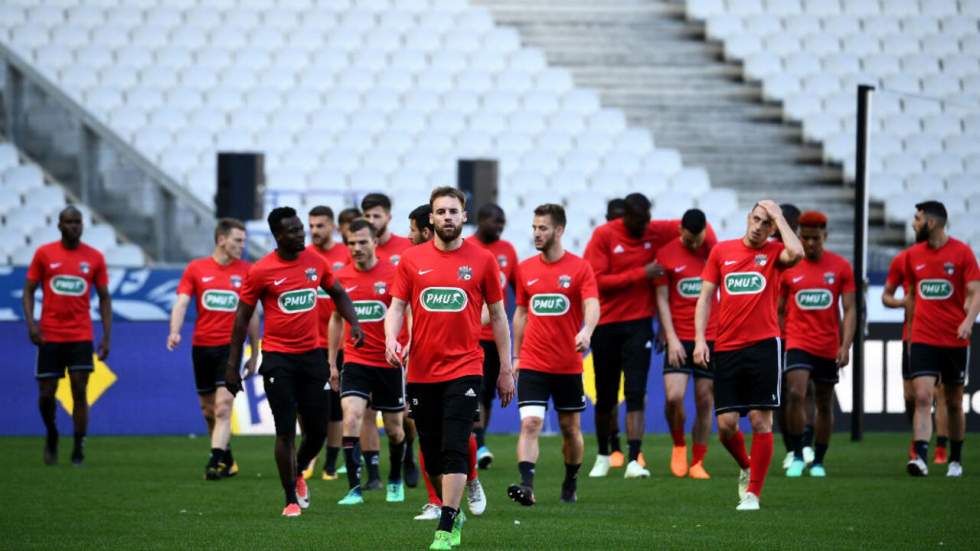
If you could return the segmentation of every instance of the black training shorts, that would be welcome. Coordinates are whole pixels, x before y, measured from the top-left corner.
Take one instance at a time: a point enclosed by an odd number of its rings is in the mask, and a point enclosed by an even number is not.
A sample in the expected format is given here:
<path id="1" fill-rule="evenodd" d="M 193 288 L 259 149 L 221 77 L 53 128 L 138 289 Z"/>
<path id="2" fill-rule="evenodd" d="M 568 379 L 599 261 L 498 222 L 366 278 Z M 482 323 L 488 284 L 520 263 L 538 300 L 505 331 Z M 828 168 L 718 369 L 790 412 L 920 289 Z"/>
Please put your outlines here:
<path id="1" fill-rule="evenodd" d="M 214 393 L 218 387 L 225 387 L 225 372 L 229 355 L 230 345 L 221 345 L 217 346 L 192 346 L 192 358 L 196 390 L 199 395 Z"/>
<path id="2" fill-rule="evenodd" d="M 469 438 L 472 430 L 474 417 L 478 410 L 483 381 L 482 377 L 473 375 L 436 383 L 410 383 L 406 385 L 409 404 L 409 416 L 414 419 L 429 474 L 467 473 L 465 457 L 469 450 Z M 447 457 L 456 460 L 447 461 Z"/>
<path id="3" fill-rule="evenodd" d="M 315 426 L 326 427 L 330 417 L 329 372 L 320 350 L 314 349 L 303 353 L 295 354 L 272 352 L 265 352 L 259 371 L 263 378 L 265 393 L 272 411 L 277 435 L 285 435 L 294 434 L 298 412 L 304 419 L 304 426 Z"/>
<path id="4" fill-rule="evenodd" d="M 736 411 L 743 415 L 752 410 L 776 410 L 780 405 L 781 353 L 778 339 L 772 338 L 759 341 L 743 348 L 729 351 L 715 351 L 713 364 L 715 375 L 714 389 L 715 411 L 719 414 Z"/>
<path id="5" fill-rule="evenodd" d="M 697 379 L 700 378 L 713 379 L 714 375 L 711 370 L 711 360 L 709 363 L 707 369 L 699 365 L 694 362 L 694 355 L 695 341 L 681 341 L 686 354 L 686 360 L 683 365 L 676 367 L 670 366 L 668 362 L 668 356 L 665 352 L 663 359 L 663 370 L 664 374 L 673 373 L 680 373 L 690 375 Z M 709 360 L 713 359 L 713 341 L 707 343 L 709 354 Z"/>
<path id="6" fill-rule="evenodd" d="M 66 369 L 70 372 L 90 372 L 94 369 L 93 354 L 93 345 L 91 341 L 74 341 L 72 342 L 45 342 L 38 346 L 35 375 L 36 379 L 63 378 Z"/>
<path id="7" fill-rule="evenodd" d="M 557 374 L 525 369 L 520 369 L 518 377 L 518 407 L 522 408 L 526 406 L 540 406 L 547 407 L 549 398 L 553 401 L 555 410 L 559 412 L 579 412 L 585 410 L 585 397 L 582 374 Z"/>
<path id="8" fill-rule="evenodd" d="M 965 385 L 968 381 L 969 375 L 968 371 L 970 351 L 970 347 L 942 347 L 919 343 L 912 343 L 910 347 L 910 368 L 911 378 L 923 376 L 931 376 L 936 377 L 945 385 Z"/>
<path id="9" fill-rule="evenodd" d="M 830 359 L 817 356 L 801 349 L 791 349 L 786 352 L 784 367 L 784 373 L 800 369 L 804 369 L 810 371 L 810 379 L 815 383 L 836 385 L 839 381 L 839 370 L 834 357 Z"/>
<path id="10" fill-rule="evenodd" d="M 496 346 L 496 342 L 492 340 L 488 341 L 481 339 L 480 344 L 484 354 L 483 369 L 483 380 L 487 383 L 481 396 L 481 402 L 484 406 L 489 407 L 496 396 L 496 385 L 500 370 L 500 357 Z"/>
<path id="11" fill-rule="evenodd" d="M 403 372 L 401 368 L 371 366 L 350 362 L 345 365 L 341 378 L 341 397 L 356 396 L 368 400 L 373 409 L 384 412 L 397 412 L 404 411 L 405 407 Z"/>

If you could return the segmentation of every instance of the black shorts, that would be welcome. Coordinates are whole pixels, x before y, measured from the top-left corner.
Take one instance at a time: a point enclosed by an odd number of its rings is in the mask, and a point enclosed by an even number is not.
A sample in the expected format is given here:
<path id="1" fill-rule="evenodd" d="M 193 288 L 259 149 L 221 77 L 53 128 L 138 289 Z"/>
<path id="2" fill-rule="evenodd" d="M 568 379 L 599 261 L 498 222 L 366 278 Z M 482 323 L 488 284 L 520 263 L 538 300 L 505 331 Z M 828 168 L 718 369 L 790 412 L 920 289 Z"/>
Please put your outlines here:
<path id="1" fill-rule="evenodd" d="M 259 371 L 263 378 L 265 393 L 272 411 L 277 435 L 295 434 L 297 414 L 304 416 L 304 427 L 321 427 L 325 430 L 330 418 L 329 369 L 324 361 L 320 350 L 316 349 L 298 354 L 293 354 L 274 352 L 265 352 Z"/>
<path id="2" fill-rule="evenodd" d="M 330 422 L 343 422 L 343 413 L 340 401 L 340 394 L 339 389 L 330 388 Z M 339 350 L 337 356 L 338 370 L 342 372 L 343 362 L 343 350 Z M 327 348 L 321 348 L 324 364 L 328 366 L 329 373 L 329 354 Z"/>
<path id="3" fill-rule="evenodd" d="M 345 365 L 341 378 L 341 398 L 349 396 L 357 396 L 369 401 L 371 408 L 383 412 L 399 412 L 405 409 L 403 372 L 400 368 L 369 366 L 351 362 Z"/>
<path id="4" fill-rule="evenodd" d="M 483 390 L 481 397 L 481 403 L 486 406 L 491 405 L 493 400 L 496 396 L 496 383 L 499 376 L 500 368 L 500 359 L 495 341 L 480 340 L 480 345 L 484 352 L 483 371 L 483 380 L 487 382 Z"/>
<path id="5" fill-rule="evenodd" d="M 553 401 L 555 410 L 559 412 L 579 412 L 585 410 L 585 396 L 582 374 L 556 374 L 524 369 L 519 371 L 517 384 L 518 396 L 518 407 L 537 406 L 547 408 L 549 397 Z"/>
<path id="6" fill-rule="evenodd" d="M 653 338 L 652 318 L 610 323 L 597 326 L 592 339 L 592 350 L 596 390 L 596 409 L 602 412 L 612 411 L 617 406 L 621 376 L 624 383 L 624 389 L 627 411 L 640 411 L 644 409 Z"/>
<path id="7" fill-rule="evenodd" d="M 741 349 L 715 352 L 713 366 L 715 375 L 714 394 L 716 415 L 736 411 L 745 416 L 750 410 L 773 410 L 780 406 L 781 355 L 779 339 L 773 338 L 754 343 Z"/>
<path id="8" fill-rule="evenodd" d="M 668 363 L 668 359 L 665 353 L 663 363 L 663 370 L 664 374 L 673 373 L 679 373 L 691 375 L 695 378 L 702 378 L 713 379 L 714 375 L 711 369 L 713 358 L 713 341 L 707 343 L 709 351 L 709 363 L 707 369 L 695 363 L 693 353 L 695 345 L 694 341 L 681 341 L 686 354 L 686 360 L 684 364 L 678 367 L 671 367 Z"/>
<path id="9" fill-rule="evenodd" d="M 229 355 L 230 345 L 222 345 L 218 346 L 192 346 L 192 358 L 196 390 L 199 395 L 214 393 L 218 387 L 225 387 L 225 371 Z"/>
<path id="10" fill-rule="evenodd" d="M 926 376 L 937 377 L 937 382 L 941 382 L 945 385 L 963 385 L 967 383 L 970 351 L 970 347 L 942 347 L 919 343 L 912 343 L 910 347 L 910 368 L 911 378 Z"/>
<path id="11" fill-rule="evenodd" d="M 466 473 L 469 442 L 474 416 L 478 411 L 483 380 L 481 376 L 465 376 L 460 378 L 438 383 L 410 383 L 406 384 L 409 406 L 409 415 L 415 422 L 427 469 L 430 474 Z"/>
<path id="12" fill-rule="evenodd" d="M 810 378 L 814 383 L 836 385 L 839 381 L 839 370 L 836 363 L 836 358 L 832 359 L 820 357 L 800 349 L 791 349 L 786 352 L 784 366 L 784 374 L 793 370 L 804 369 L 810 371 Z"/>
<path id="13" fill-rule="evenodd" d="M 911 366 L 911 361 L 910 357 L 911 353 L 909 342 L 903 340 L 902 374 L 903 380 L 908 381 L 912 379 Z"/>
<path id="14" fill-rule="evenodd" d="M 92 341 L 75 341 L 73 342 L 45 342 L 38 346 L 35 375 L 36 379 L 63 378 L 66 369 L 70 372 L 90 372 L 94 369 L 93 356 L 93 346 Z"/>

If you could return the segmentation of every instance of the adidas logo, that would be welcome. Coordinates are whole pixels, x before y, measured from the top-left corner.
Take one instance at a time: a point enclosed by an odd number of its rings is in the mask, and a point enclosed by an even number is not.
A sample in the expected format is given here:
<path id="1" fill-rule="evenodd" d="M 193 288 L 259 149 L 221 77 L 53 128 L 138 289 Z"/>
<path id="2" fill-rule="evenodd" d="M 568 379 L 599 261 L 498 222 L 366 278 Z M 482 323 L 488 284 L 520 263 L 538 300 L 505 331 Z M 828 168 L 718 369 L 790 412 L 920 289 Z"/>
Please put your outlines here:
<path id="1" fill-rule="evenodd" d="M 324 387 L 323 390 L 330 390 L 331 388 L 329 382 L 327 382 Z"/>
<path id="2" fill-rule="evenodd" d="M 618 244 L 614 247 L 613 252 L 615 254 L 619 254 L 624 253 L 625 249 L 624 248 L 621 244 Z"/>
<path id="3" fill-rule="evenodd" d="M 476 395 L 475 391 L 471 388 L 469 388 L 464 394 L 465 396 L 470 397 L 476 397 Z"/>

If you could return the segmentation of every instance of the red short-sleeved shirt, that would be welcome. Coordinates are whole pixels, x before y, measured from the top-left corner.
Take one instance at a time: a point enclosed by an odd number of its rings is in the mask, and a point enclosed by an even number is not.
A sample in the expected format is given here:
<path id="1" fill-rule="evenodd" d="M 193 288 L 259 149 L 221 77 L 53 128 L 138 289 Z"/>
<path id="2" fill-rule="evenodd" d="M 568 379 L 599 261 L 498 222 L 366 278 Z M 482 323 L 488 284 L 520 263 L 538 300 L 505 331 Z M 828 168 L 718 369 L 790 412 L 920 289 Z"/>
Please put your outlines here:
<path id="1" fill-rule="evenodd" d="M 904 276 L 905 255 L 907 254 L 908 248 L 899 252 L 893 259 L 889 267 L 886 280 L 886 284 L 894 286 L 896 289 L 901 287 L 907 296 L 909 293 L 909 288 Z M 910 333 L 911 325 L 908 314 L 907 308 L 903 322 L 902 340 L 907 341 L 910 339 Z"/>
<path id="2" fill-rule="evenodd" d="M 292 261 L 282 260 L 274 250 L 253 265 L 248 272 L 240 298 L 242 303 L 253 305 L 262 300 L 265 318 L 262 347 L 264 351 L 297 354 L 306 352 L 317 348 L 319 332 L 319 316 L 317 310 L 317 287 L 333 287 L 334 277 L 323 258 L 305 249 Z"/>
<path id="3" fill-rule="evenodd" d="M 980 273 L 975 256 L 969 246 L 953 238 L 949 238 L 946 244 L 937 249 L 932 249 L 927 242 L 916 244 L 906 251 L 904 279 L 915 292 L 915 311 L 912 322 L 911 342 L 944 347 L 967 347 L 970 341 L 957 339 L 957 328 L 964 319 L 968 283 L 980 280 Z"/>
<path id="4" fill-rule="evenodd" d="M 229 344 L 239 299 L 239 295 L 250 266 L 247 262 L 236 259 L 223 267 L 210 256 L 193 260 L 188 264 L 177 287 L 177 294 L 196 297 L 197 317 L 192 340 L 193 346 L 220 346 Z"/>
<path id="5" fill-rule="evenodd" d="M 695 252 L 690 251 L 679 237 L 662 248 L 657 254 L 657 262 L 664 266 L 664 275 L 654 280 L 656 286 L 667 286 L 669 290 L 669 306 L 676 335 L 682 341 L 695 341 L 695 331 L 694 318 L 697 301 L 700 295 L 701 283 L 701 274 L 711 249 L 705 243 Z M 706 340 L 712 341 L 716 338 L 718 305 L 717 294 L 712 305 L 706 332 Z"/>
<path id="6" fill-rule="evenodd" d="M 432 241 L 404 250 L 397 272 L 392 295 L 408 303 L 412 309 L 413 327 L 407 375 L 408 383 L 436 383 L 471 375 L 482 375 L 483 350 L 479 345 L 482 307 L 484 303 L 492 304 L 502 300 L 499 278 L 499 269 L 495 258 L 485 250 L 464 241 L 455 251 L 440 251 Z"/>
<path id="7" fill-rule="evenodd" d="M 781 293 L 785 298 L 785 327 L 786 349 L 799 349 L 819 357 L 834 359 L 840 346 L 840 296 L 846 293 L 853 293 L 856 289 L 853 270 L 848 261 L 827 250 L 816 263 L 805 258 L 797 265 L 784 271 L 782 275 Z"/>
<path id="8" fill-rule="evenodd" d="M 777 315 L 777 303 L 778 279 L 782 271 L 778 265 L 778 258 L 785 246 L 779 241 L 768 241 L 759 248 L 750 248 L 740 239 L 721 242 L 712 249 L 702 273 L 702 280 L 717 285 L 720 290 L 718 332 L 714 347 L 715 351 L 728 351 L 743 348 L 759 341 L 780 336 Z"/>
<path id="9" fill-rule="evenodd" d="M 335 243 L 330 249 L 325 251 L 312 244 L 307 246 L 307 250 L 323 257 L 331 271 L 335 274 L 342 268 L 351 262 L 349 250 L 343 243 Z M 321 331 L 318 338 L 318 348 L 327 348 L 327 328 L 331 315 L 335 309 L 335 305 L 329 295 L 321 287 L 318 291 L 318 312 L 320 320 L 318 327 Z"/>
<path id="10" fill-rule="evenodd" d="M 515 269 L 518 264 L 518 260 L 516 251 L 511 243 L 501 239 L 489 244 L 486 244 L 479 240 L 475 234 L 465 239 L 469 242 L 490 252 L 496 258 L 501 275 L 500 280 L 501 288 L 505 289 L 508 284 L 515 285 Z M 487 341 L 493 341 L 494 337 L 491 323 L 483 326 L 481 331 L 480 340 Z"/>
<path id="11" fill-rule="evenodd" d="M 516 304 L 527 308 L 528 314 L 523 339 L 519 353 L 521 369 L 560 374 L 579 374 L 583 373 L 582 354 L 575 350 L 575 336 L 581 329 L 584 315 L 583 300 L 590 298 L 598 298 L 598 288 L 590 265 L 575 254 L 567 252 L 556 262 L 548 264 L 540 254 L 523 261 L 520 265 L 516 291 Z"/>
<path id="12" fill-rule="evenodd" d="M 39 327 L 43 341 L 51 342 L 91 341 L 93 337 L 90 308 L 91 304 L 90 298 L 93 287 L 106 287 L 109 281 L 103 254 L 82 242 L 74 249 L 66 249 L 60 240 L 40 246 L 35 253 L 27 272 L 27 279 L 40 284 L 43 294 L 42 309 Z"/>
<path id="13" fill-rule="evenodd" d="M 406 249 L 410 248 L 414 245 L 409 238 L 396 235 L 392 233 L 388 241 L 383 244 L 379 243 L 376 249 L 376 255 L 380 260 L 389 262 L 396 266 L 400 263 L 401 255 Z"/>
<path id="14" fill-rule="evenodd" d="M 379 367 L 393 367 L 386 361 L 385 348 L 384 317 L 391 302 L 391 290 L 397 268 L 389 262 L 379 260 L 374 267 L 366 271 L 359 271 L 354 264 L 349 264 L 337 272 L 335 276 L 352 300 L 356 312 L 364 335 L 364 341 L 360 347 L 355 347 L 355 343 L 351 338 L 349 325 L 345 323 L 344 350 L 344 361 Z M 402 328 L 404 334 L 407 326 Z"/>

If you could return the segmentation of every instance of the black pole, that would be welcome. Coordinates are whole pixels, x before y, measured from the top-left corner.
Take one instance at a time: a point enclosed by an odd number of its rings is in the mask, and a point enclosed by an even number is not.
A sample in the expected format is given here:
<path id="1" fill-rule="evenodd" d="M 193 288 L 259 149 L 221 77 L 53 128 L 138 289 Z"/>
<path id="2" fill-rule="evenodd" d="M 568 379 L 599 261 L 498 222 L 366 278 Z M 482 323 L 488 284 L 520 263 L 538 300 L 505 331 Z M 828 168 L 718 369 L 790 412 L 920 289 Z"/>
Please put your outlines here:
<path id="1" fill-rule="evenodd" d="M 852 390 L 851 441 L 859 441 L 863 439 L 864 389 L 864 345 L 867 328 L 867 311 L 866 304 L 867 282 L 867 262 L 868 173 L 867 164 L 871 96 L 875 88 L 868 85 L 859 85 L 857 91 L 857 121 L 856 154 L 854 240 L 854 265 L 855 277 L 859 284 L 858 291 L 855 295 L 857 322 L 857 328 L 853 343 L 852 366 Z"/>

